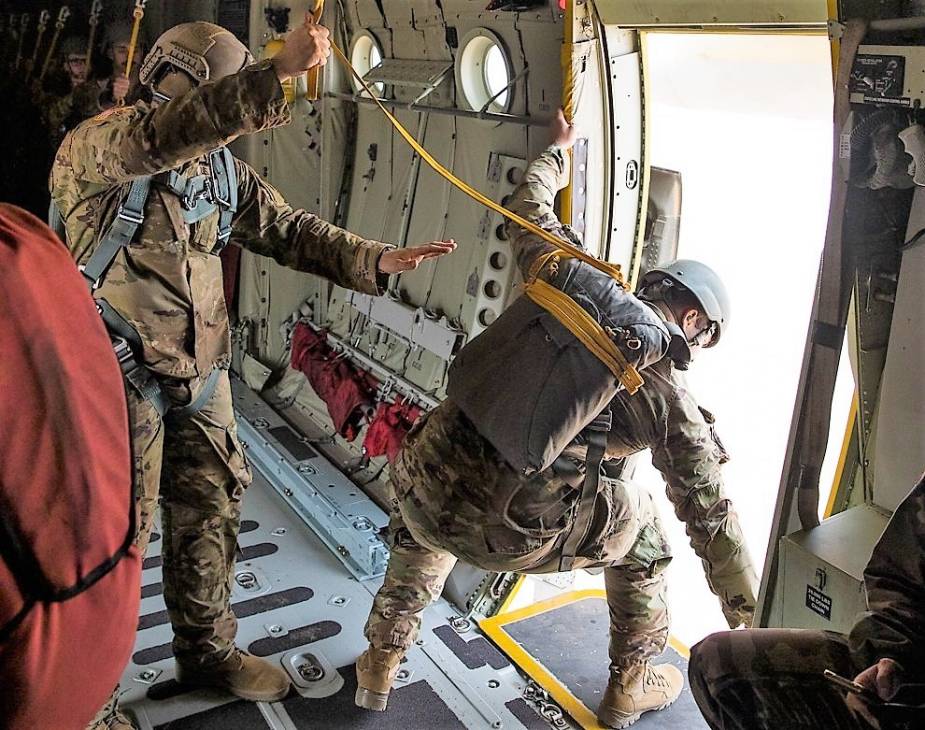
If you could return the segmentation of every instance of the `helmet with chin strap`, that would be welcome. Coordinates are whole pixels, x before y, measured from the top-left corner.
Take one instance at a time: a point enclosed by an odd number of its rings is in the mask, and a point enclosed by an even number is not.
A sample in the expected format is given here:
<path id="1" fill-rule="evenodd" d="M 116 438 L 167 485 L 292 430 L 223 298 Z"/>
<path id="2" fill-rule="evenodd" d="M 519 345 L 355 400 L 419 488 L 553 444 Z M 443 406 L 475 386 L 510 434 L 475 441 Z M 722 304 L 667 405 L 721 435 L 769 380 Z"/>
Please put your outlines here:
<path id="1" fill-rule="evenodd" d="M 680 293 L 687 291 L 692 295 L 714 328 L 712 339 L 703 347 L 712 347 L 718 343 L 722 334 L 728 329 L 731 309 L 731 303 L 727 288 L 713 269 L 699 261 L 679 259 L 670 264 L 652 269 L 641 277 L 636 293 L 643 300 L 663 300 L 671 289 Z"/>
<path id="2" fill-rule="evenodd" d="M 141 83 L 153 89 L 169 70 L 180 70 L 189 75 L 195 85 L 209 84 L 236 73 L 253 63 L 254 59 L 247 47 L 229 31 L 215 24 L 203 21 L 195 21 L 177 25 L 163 33 L 154 44 L 142 63 L 139 78 Z"/>

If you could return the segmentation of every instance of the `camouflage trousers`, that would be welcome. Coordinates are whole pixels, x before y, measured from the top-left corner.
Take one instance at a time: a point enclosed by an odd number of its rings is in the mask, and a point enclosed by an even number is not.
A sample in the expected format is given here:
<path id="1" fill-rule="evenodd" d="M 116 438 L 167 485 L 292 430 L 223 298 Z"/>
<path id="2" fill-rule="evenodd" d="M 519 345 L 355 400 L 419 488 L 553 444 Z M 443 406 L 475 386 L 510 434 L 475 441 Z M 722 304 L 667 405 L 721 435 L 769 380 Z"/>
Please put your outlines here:
<path id="1" fill-rule="evenodd" d="M 418 434 L 413 430 L 392 470 L 394 505 L 390 525 L 390 560 L 383 584 L 376 597 L 364 632 L 373 647 L 407 649 L 416 639 L 424 609 L 439 597 L 449 573 L 459 559 L 489 571 L 535 573 L 557 572 L 563 543 L 569 531 L 569 514 L 565 514 L 565 526 L 552 529 L 524 527 L 511 520 L 509 510 L 488 510 L 477 500 L 466 498 L 471 488 L 486 493 L 504 493 L 511 473 L 478 465 L 443 461 L 439 452 L 448 434 L 441 431 L 440 414 L 434 413 Z M 610 648 L 611 666 L 617 668 L 643 662 L 661 653 L 667 642 L 669 626 L 664 569 L 670 561 L 670 549 L 650 493 L 624 481 L 603 480 L 597 499 L 591 529 L 577 552 L 575 568 L 604 567 L 611 631 Z M 459 446 L 458 437 L 450 443 Z"/>
<path id="2" fill-rule="evenodd" d="M 842 692 L 823 677 L 823 670 L 829 669 L 851 680 L 864 668 L 854 665 L 844 636 L 831 632 L 791 629 L 753 629 L 713 634 L 692 648 L 689 669 L 691 689 L 700 709 L 711 728 L 718 730 L 806 729 L 829 728 L 844 730 L 866 729 L 871 726 L 848 709 Z"/>
<path id="3" fill-rule="evenodd" d="M 143 552 L 149 543 L 158 502 L 161 508 L 163 583 L 163 595 L 174 632 L 173 652 L 180 661 L 206 663 L 223 660 L 233 648 L 238 623 L 229 605 L 243 494 L 252 478 L 237 437 L 228 373 L 223 371 L 213 396 L 198 413 L 186 418 L 168 414 L 162 419 L 150 403 L 129 388 L 128 400 L 132 434 L 139 525 L 136 543 Z M 201 378 L 189 381 L 163 380 L 162 387 L 173 403 L 181 405 L 191 402 L 204 384 Z"/>

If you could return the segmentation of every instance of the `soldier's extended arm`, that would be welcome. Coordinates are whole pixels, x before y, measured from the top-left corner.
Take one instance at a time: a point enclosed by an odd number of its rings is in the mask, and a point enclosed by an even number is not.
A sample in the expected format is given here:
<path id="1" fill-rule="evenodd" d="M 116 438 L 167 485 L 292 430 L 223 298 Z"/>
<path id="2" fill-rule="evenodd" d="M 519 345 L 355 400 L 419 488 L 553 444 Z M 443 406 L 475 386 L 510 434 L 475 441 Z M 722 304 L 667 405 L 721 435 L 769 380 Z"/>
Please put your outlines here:
<path id="1" fill-rule="evenodd" d="M 713 439 L 709 426 L 691 397 L 682 392 L 671 409 L 666 427 L 667 431 L 664 442 L 652 448 L 653 464 L 663 475 L 667 484 L 667 493 L 677 515 L 684 523 L 693 548 L 702 561 L 710 589 L 720 598 L 723 612 L 731 629 L 743 624 L 750 625 L 755 610 L 758 578 L 737 517 L 725 492 L 721 472 L 721 451 Z"/>
<path id="2" fill-rule="evenodd" d="M 895 659 L 908 672 L 922 674 L 921 662 L 925 652 L 925 478 L 923 478 L 896 510 L 874 551 L 864 573 L 869 611 L 856 623 L 849 636 L 850 647 L 859 666 L 866 667 L 883 658 Z"/>
<path id="3" fill-rule="evenodd" d="M 171 169 L 228 143 L 239 136 L 288 123 L 290 115 L 276 71 L 266 60 L 212 84 L 197 87 L 147 112 L 141 112 L 138 107 L 118 108 L 75 130 L 66 142 L 69 146 L 69 158 L 77 176 L 87 182 L 110 185 Z"/>
<path id="4" fill-rule="evenodd" d="M 556 195 L 568 182 L 569 155 L 562 147 L 552 145 L 530 164 L 521 182 L 512 194 L 507 206 L 511 211 L 543 228 L 563 237 L 581 247 L 580 239 L 564 227 L 555 214 L 554 205 Z M 534 262 L 540 256 L 555 249 L 552 245 L 512 222 L 507 222 L 506 229 L 516 260 L 524 277 L 529 277 Z"/>
<path id="5" fill-rule="evenodd" d="M 274 187 L 264 180 L 246 163 L 236 161 L 239 184 L 239 208 L 234 220 L 231 241 L 255 253 L 273 258 L 282 265 L 298 270 L 323 276 L 341 286 L 371 294 L 381 294 L 387 283 L 387 277 L 377 272 L 379 259 L 383 252 L 394 247 L 380 242 L 366 240 L 327 222 L 303 210 L 294 210 Z"/>

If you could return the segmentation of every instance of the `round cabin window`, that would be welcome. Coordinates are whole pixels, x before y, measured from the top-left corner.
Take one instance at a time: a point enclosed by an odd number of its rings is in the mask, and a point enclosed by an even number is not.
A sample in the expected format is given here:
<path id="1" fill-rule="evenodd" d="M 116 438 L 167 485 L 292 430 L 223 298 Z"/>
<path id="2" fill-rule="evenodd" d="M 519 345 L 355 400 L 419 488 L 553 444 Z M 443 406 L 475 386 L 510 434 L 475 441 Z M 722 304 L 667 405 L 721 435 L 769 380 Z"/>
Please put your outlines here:
<path id="1" fill-rule="evenodd" d="M 351 63 L 360 76 L 364 76 L 372 69 L 378 66 L 383 60 L 382 48 L 374 36 L 367 31 L 363 31 L 354 39 L 350 56 Z M 369 85 L 377 96 L 381 97 L 386 87 L 382 82 Z M 366 95 L 365 91 L 357 79 L 352 77 L 353 86 L 357 92 Z"/>
<path id="2" fill-rule="evenodd" d="M 457 84 L 466 103 L 471 110 L 480 111 L 488 105 L 486 111 L 494 113 L 507 112 L 512 94 L 508 87 L 513 77 L 511 61 L 501 41 L 496 35 L 485 29 L 477 29 L 468 35 L 463 42 L 457 65 Z"/>

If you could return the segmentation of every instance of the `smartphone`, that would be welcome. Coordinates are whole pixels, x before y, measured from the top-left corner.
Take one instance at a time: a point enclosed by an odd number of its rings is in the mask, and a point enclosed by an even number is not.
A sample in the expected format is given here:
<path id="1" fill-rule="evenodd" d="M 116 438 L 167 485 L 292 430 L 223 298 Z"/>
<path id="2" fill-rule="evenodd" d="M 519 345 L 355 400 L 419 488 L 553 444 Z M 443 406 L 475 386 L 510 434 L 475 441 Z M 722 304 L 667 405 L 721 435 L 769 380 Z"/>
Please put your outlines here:
<path id="1" fill-rule="evenodd" d="M 875 692 L 864 686 L 852 680 L 846 678 L 828 669 L 824 669 L 823 675 L 826 679 L 841 689 L 848 692 L 858 695 L 868 703 L 879 705 L 883 704 L 883 700 Z"/>

